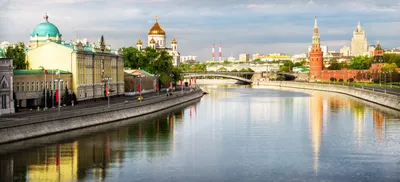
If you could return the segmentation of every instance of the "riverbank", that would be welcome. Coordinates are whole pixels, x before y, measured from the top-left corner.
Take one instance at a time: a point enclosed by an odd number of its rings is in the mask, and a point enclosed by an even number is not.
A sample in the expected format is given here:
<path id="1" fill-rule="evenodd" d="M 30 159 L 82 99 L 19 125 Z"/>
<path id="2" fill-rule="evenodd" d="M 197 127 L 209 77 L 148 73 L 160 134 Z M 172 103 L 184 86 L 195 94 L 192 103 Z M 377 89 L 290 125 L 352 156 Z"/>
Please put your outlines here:
<path id="1" fill-rule="evenodd" d="M 196 84 L 201 85 L 211 85 L 209 84 L 213 85 L 226 84 L 235 84 L 239 81 L 231 79 L 230 79 L 196 79 Z"/>
<path id="2" fill-rule="evenodd" d="M 200 88 L 190 92 L 176 92 L 171 96 L 168 97 L 164 95 L 150 99 L 146 99 L 140 102 L 127 102 L 115 104 L 109 106 L 102 106 L 77 110 L 68 111 L 57 113 L 57 112 L 31 116 L 27 116 L 23 118 L 1 118 L 6 120 L 1 122 L 0 123 L 0 137 L 0 143 L 9 143 L 36 137 L 58 133 L 83 128 L 118 121 L 145 115 L 150 114 L 200 98 L 203 96 L 203 92 Z"/>
<path id="3" fill-rule="evenodd" d="M 315 90 L 331 92 L 344 94 L 371 102 L 393 109 L 400 111 L 400 97 L 396 95 L 389 94 L 376 92 L 360 88 L 356 88 L 339 85 L 332 85 L 313 83 L 300 82 L 296 82 L 282 81 L 284 82 L 276 81 L 269 81 L 265 82 L 259 82 L 258 85 L 278 87 L 282 87 L 302 89 Z"/>

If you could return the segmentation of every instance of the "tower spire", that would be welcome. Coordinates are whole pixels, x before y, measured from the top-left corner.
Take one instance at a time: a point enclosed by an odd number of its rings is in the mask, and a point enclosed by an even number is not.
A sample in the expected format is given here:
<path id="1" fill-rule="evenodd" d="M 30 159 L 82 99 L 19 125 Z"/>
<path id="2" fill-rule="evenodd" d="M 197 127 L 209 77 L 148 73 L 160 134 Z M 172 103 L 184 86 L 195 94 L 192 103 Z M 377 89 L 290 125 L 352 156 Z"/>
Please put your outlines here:
<path id="1" fill-rule="evenodd" d="M 156 16 L 155 19 L 156 17 L 156 22 L 158 22 L 158 15 L 156 15 Z"/>
<path id="2" fill-rule="evenodd" d="M 44 18 L 46 22 L 48 22 L 48 18 L 49 18 L 47 14 L 47 11 L 43 17 Z"/>
<path id="3" fill-rule="evenodd" d="M 314 28 L 318 28 L 317 19 L 316 15 L 314 18 Z"/>
<path id="4" fill-rule="evenodd" d="M 358 21 L 357 30 L 357 32 L 361 32 L 362 31 L 360 23 L 360 21 Z"/>

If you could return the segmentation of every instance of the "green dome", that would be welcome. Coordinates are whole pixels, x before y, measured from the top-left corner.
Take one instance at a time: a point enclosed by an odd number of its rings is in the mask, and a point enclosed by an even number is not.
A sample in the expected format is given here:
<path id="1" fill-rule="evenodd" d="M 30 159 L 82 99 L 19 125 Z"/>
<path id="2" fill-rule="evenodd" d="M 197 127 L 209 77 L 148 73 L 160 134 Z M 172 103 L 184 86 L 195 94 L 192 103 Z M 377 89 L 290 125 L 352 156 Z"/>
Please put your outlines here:
<path id="1" fill-rule="evenodd" d="M 48 36 L 53 36 L 53 37 L 58 35 L 61 36 L 61 35 L 57 27 L 53 24 L 48 21 L 49 16 L 48 18 L 47 14 L 43 17 L 45 20 L 45 22 L 43 22 L 36 26 L 34 30 L 31 35 L 32 36 L 41 36 L 39 37 L 50 35 Z"/>

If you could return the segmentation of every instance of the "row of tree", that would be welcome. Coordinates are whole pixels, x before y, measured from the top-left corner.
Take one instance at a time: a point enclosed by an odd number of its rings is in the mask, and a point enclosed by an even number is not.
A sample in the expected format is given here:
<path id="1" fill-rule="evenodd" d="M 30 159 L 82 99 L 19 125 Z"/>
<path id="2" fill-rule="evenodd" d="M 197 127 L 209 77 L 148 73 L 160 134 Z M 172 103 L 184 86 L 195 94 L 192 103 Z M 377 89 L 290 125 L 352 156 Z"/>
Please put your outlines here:
<path id="1" fill-rule="evenodd" d="M 145 70 L 151 73 L 160 75 L 160 82 L 164 85 L 168 83 L 171 79 L 172 74 L 172 80 L 176 82 L 178 80 L 182 79 L 181 73 L 182 73 L 181 69 L 173 66 L 172 61 L 173 57 L 169 55 L 168 51 L 162 50 L 158 50 L 147 47 L 140 51 L 135 47 L 127 47 L 123 48 L 124 60 L 124 66 L 128 68 L 135 69 L 140 69 Z"/>
<path id="2" fill-rule="evenodd" d="M 362 70 L 366 70 L 370 68 L 374 62 L 374 57 L 362 56 L 358 56 L 351 59 L 350 58 L 349 64 L 348 64 L 344 62 L 338 62 L 338 60 L 334 58 L 333 58 L 329 61 L 330 65 L 330 66 L 326 68 L 329 70 L 340 70 L 344 68 L 349 69 Z M 394 69 L 400 67 L 400 55 L 396 54 L 384 54 L 384 58 L 385 65 L 383 69 L 383 70 L 387 70 Z"/>
<path id="3" fill-rule="evenodd" d="M 19 43 L 7 47 L 5 51 L 4 56 L 7 58 L 11 58 L 13 61 L 13 65 L 14 69 L 27 69 L 28 65 L 28 63 L 26 60 L 26 48 L 24 43 L 23 42 L 19 42 Z"/>

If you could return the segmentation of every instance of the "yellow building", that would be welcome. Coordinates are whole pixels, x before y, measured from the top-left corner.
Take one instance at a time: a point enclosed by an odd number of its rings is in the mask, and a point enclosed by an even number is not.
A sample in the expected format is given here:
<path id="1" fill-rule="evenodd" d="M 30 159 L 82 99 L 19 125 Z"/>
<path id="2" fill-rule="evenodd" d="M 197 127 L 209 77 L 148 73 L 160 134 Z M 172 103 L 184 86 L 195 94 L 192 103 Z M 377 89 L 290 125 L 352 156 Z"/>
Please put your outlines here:
<path id="1" fill-rule="evenodd" d="M 122 54 L 119 49 L 113 50 L 106 44 L 103 35 L 99 39 L 97 45 L 94 43 L 90 44 L 85 40 L 77 40 L 76 42 L 66 43 L 61 39 L 61 34 L 56 26 L 48 21 L 48 16 L 44 15 L 45 22 L 38 24 L 31 35 L 30 45 L 27 54 L 27 60 L 29 65 L 29 69 L 37 69 L 42 66 L 46 69 L 60 69 L 72 73 L 72 81 L 71 85 L 72 91 L 77 95 L 77 101 L 105 97 L 106 83 L 110 79 L 110 95 L 120 95 L 124 94 L 124 66 Z"/>

